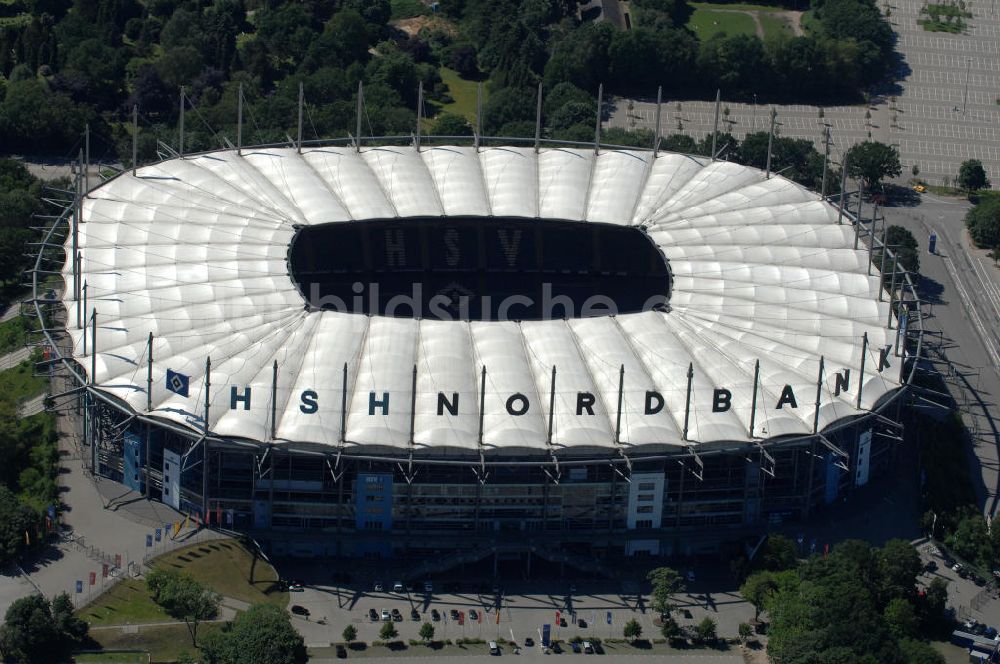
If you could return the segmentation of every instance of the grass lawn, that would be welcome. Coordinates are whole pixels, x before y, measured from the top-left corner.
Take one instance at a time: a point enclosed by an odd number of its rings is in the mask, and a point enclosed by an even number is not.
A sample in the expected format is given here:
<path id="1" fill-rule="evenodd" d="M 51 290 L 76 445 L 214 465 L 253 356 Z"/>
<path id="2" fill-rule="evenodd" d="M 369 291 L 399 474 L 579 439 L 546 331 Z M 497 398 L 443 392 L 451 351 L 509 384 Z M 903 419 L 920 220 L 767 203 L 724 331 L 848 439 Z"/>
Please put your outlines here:
<path id="1" fill-rule="evenodd" d="M 803 29 L 806 34 L 817 34 L 821 32 L 820 22 L 815 15 L 814 10 L 808 10 L 803 13 L 800 23 Z"/>
<path id="2" fill-rule="evenodd" d="M 0 372 L 0 394 L 3 400 L 15 403 L 38 395 L 46 390 L 46 379 L 33 375 L 33 365 L 30 359 L 13 368 Z"/>
<path id="3" fill-rule="evenodd" d="M 221 540 L 190 546 L 164 555 L 154 561 L 156 567 L 178 569 L 189 574 L 222 595 L 252 603 L 269 603 L 284 608 L 288 603 L 288 593 L 278 590 L 278 577 L 274 569 L 265 561 L 258 559 L 253 571 L 253 578 L 251 582 L 251 569 L 253 556 L 237 542 L 229 540 Z"/>
<path id="4" fill-rule="evenodd" d="M 90 633 L 91 638 L 105 649 L 136 649 L 148 651 L 151 656 L 149 662 L 174 662 L 182 652 L 188 652 L 197 658 L 200 653 L 192 644 L 186 625 L 166 625 L 164 626 L 142 628 L 138 633 L 126 634 L 119 630 L 99 630 Z M 198 629 L 199 639 L 210 632 L 221 629 L 221 623 L 201 624 Z M 118 660 L 95 660 L 99 661 L 120 661 Z M 76 661 L 94 661 L 94 660 L 78 660 Z"/>
<path id="5" fill-rule="evenodd" d="M 73 657 L 74 664 L 147 664 L 150 660 L 149 654 L 144 652 L 107 652 L 103 653 L 88 653 L 78 654 Z"/>
<path id="6" fill-rule="evenodd" d="M 756 27 L 751 17 L 745 14 L 707 9 L 705 3 L 693 3 L 692 5 L 695 9 L 686 26 L 693 31 L 700 40 L 706 40 L 720 32 L 724 33 L 728 36 L 743 35 L 756 36 Z"/>
<path id="7" fill-rule="evenodd" d="M 18 316 L 0 324 L 0 354 L 5 354 L 18 349 L 24 347 L 27 341 L 29 325 L 28 320 L 21 316 Z"/>
<path id="8" fill-rule="evenodd" d="M 785 11 L 783 7 L 742 3 L 714 2 L 695 2 L 690 5 L 697 9 L 704 9 L 708 10 L 719 9 L 745 11 L 750 11 L 764 13 L 778 13 Z"/>
<path id="9" fill-rule="evenodd" d="M 765 38 L 769 38 L 781 35 L 792 36 L 792 31 L 788 23 L 783 17 L 772 12 L 760 12 L 758 16 L 765 34 Z"/>
<path id="10" fill-rule="evenodd" d="M 117 584 L 89 605 L 77 611 L 77 616 L 93 625 L 102 625 L 132 623 L 145 623 L 163 621 L 173 621 L 148 595 L 144 580 L 140 579 L 127 579 Z"/>
<path id="11" fill-rule="evenodd" d="M 478 82 L 470 81 L 460 78 L 457 72 L 442 66 L 439 71 L 443 82 L 449 87 L 449 94 L 454 101 L 449 104 L 437 105 L 440 112 L 445 112 L 464 117 L 471 123 L 475 125 L 477 106 L 477 92 Z M 483 103 L 485 104 L 487 97 L 486 85 L 483 85 Z M 427 129 L 433 124 L 434 119 L 426 119 Z"/>

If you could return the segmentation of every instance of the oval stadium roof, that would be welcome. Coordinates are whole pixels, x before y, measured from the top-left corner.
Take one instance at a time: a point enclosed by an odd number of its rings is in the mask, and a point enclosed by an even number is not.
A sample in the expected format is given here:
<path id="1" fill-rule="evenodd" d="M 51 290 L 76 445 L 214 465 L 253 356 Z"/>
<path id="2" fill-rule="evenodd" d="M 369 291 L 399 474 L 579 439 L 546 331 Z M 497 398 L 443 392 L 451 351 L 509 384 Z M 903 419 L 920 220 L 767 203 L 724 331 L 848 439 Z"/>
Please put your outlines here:
<path id="1" fill-rule="evenodd" d="M 123 174 L 92 190 L 84 202 L 78 240 L 89 305 L 97 311 L 96 386 L 141 413 L 176 421 L 198 432 L 204 428 L 206 358 L 211 358 L 208 429 L 216 435 L 265 442 L 318 443 L 356 453 L 446 455 L 633 449 L 638 453 L 683 445 L 710 445 L 813 432 L 821 355 L 825 360 L 817 421 L 820 429 L 869 409 L 899 383 L 899 361 L 883 350 L 894 342 L 895 330 L 886 328 L 890 304 L 878 301 L 879 274 L 869 276 L 867 248 L 854 249 L 854 227 L 838 223 L 837 210 L 800 185 L 746 166 L 675 154 L 640 151 L 551 148 L 393 147 L 266 148 L 222 151 L 168 160 Z M 289 245 L 300 226 L 398 218 L 401 224 L 457 216 L 481 218 L 485 228 L 499 218 L 565 220 L 634 226 L 646 232 L 668 260 L 672 280 L 669 307 L 627 314 L 530 321 L 455 321 L 374 316 L 308 307 L 288 268 Z M 75 358 L 90 372 L 95 340 L 70 323 Z M 70 260 L 63 270 L 68 321 L 77 321 Z M 147 410 L 148 335 L 153 337 L 151 410 Z M 869 343 L 862 361 L 863 334 Z"/>

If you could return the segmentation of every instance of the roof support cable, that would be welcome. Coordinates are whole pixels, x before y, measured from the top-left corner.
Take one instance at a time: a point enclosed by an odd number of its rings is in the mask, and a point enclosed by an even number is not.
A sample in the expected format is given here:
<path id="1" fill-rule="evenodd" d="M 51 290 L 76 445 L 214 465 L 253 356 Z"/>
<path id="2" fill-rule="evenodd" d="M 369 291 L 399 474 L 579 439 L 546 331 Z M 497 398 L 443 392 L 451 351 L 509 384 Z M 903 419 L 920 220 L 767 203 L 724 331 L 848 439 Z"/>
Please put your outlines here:
<path id="1" fill-rule="evenodd" d="M 676 460 L 681 466 L 683 470 L 687 470 L 700 481 L 703 481 L 704 469 L 704 463 L 695 450 L 693 446 L 688 445 L 686 450 L 690 453 L 686 456 L 680 457 Z M 685 460 L 692 460 L 696 469 L 689 468 Z"/>
<path id="2" fill-rule="evenodd" d="M 838 457 L 838 460 L 833 464 L 848 473 L 851 472 L 848 465 L 850 461 L 850 455 L 846 452 L 838 447 L 822 434 L 817 434 L 817 439 L 821 443 Z"/>
<path id="3" fill-rule="evenodd" d="M 264 470 L 264 464 L 271 452 L 273 446 L 269 444 L 266 447 L 264 453 L 260 458 L 256 460 L 257 466 L 257 478 L 262 479 L 271 472 L 272 466 L 269 464 L 267 470 Z"/>
<path id="4" fill-rule="evenodd" d="M 340 455 L 338 451 L 336 459 L 336 465 L 331 465 L 329 456 L 325 459 L 325 463 L 329 472 L 334 483 L 339 483 L 340 479 L 343 475 L 345 471 L 344 469 L 340 469 L 337 473 L 337 468 L 339 465 L 339 459 Z"/>

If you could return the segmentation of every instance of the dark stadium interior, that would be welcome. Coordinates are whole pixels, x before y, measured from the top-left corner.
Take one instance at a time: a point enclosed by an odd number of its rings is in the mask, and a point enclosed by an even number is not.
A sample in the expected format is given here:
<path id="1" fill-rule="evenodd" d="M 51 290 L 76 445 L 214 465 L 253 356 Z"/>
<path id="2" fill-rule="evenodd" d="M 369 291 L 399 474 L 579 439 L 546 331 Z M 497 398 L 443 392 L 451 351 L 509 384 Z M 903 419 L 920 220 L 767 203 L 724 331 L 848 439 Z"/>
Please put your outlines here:
<path id="1" fill-rule="evenodd" d="M 666 259 L 644 231 L 634 227 L 562 220 L 479 217 L 407 218 L 324 224 L 299 228 L 289 248 L 289 272 L 310 307 L 376 315 L 451 320 L 525 320 L 558 319 L 636 312 L 665 306 L 669 298 L 671 279 Z"/>

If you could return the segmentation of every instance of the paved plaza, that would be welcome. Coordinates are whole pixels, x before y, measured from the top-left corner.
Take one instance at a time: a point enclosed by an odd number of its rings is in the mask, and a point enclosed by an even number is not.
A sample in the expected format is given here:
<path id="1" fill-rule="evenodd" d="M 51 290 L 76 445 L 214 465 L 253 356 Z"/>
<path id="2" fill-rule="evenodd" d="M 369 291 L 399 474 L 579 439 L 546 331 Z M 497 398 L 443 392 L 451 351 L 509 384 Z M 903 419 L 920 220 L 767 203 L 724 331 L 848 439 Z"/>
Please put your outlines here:
<path id="1" fill-rule="evenodd" d="M 891 23 L 898 36 L 897 49 L 902 59 L 897 86 L 873 94 L 870 118 L 865 119 L 865 105 L 825 107 L 821 118 L 818 107 L 805 105 L 776 105 L 780 135 L 814 141 L 822 153 L 823 132 L 828 125 L 831 132 L 831 153 L 836 161 L 853 144 L 870 138 L 899 147 L 903 169 L 901 181 L 909 179 L 913 165 L 919 166 L 920 177 L 934 184 L 942 184 L 945 178 L 954 179 L 962 160 L 980 158 L 993 181 L 1000 185 L 1000 43 L 1000 13 L 993 2 L 972 4 L 973 15 L 966 34 L 930 33 L 916 23 L 921 4 L 920 0 L 898 0 L 889 6 Z M 684 133 L 700 138 L 711 131 L 714 118 L 714 102 L 668 100 L 662 107 L 661 130 L 663 134 Z M 747 132 L 768 130 L 770 105 L 754 104 L 752 99 L 726 99 L 726 90 L 722 90 L 723 106 L 730 108 L 728 118 L 720 113 L 720 131 L 728 131 L 741 140 Z M 616 99 L 607 126 L 652 129 L 655 125 L 655 102 L 635 101 L 630 108 L 628 99 Z"/>

